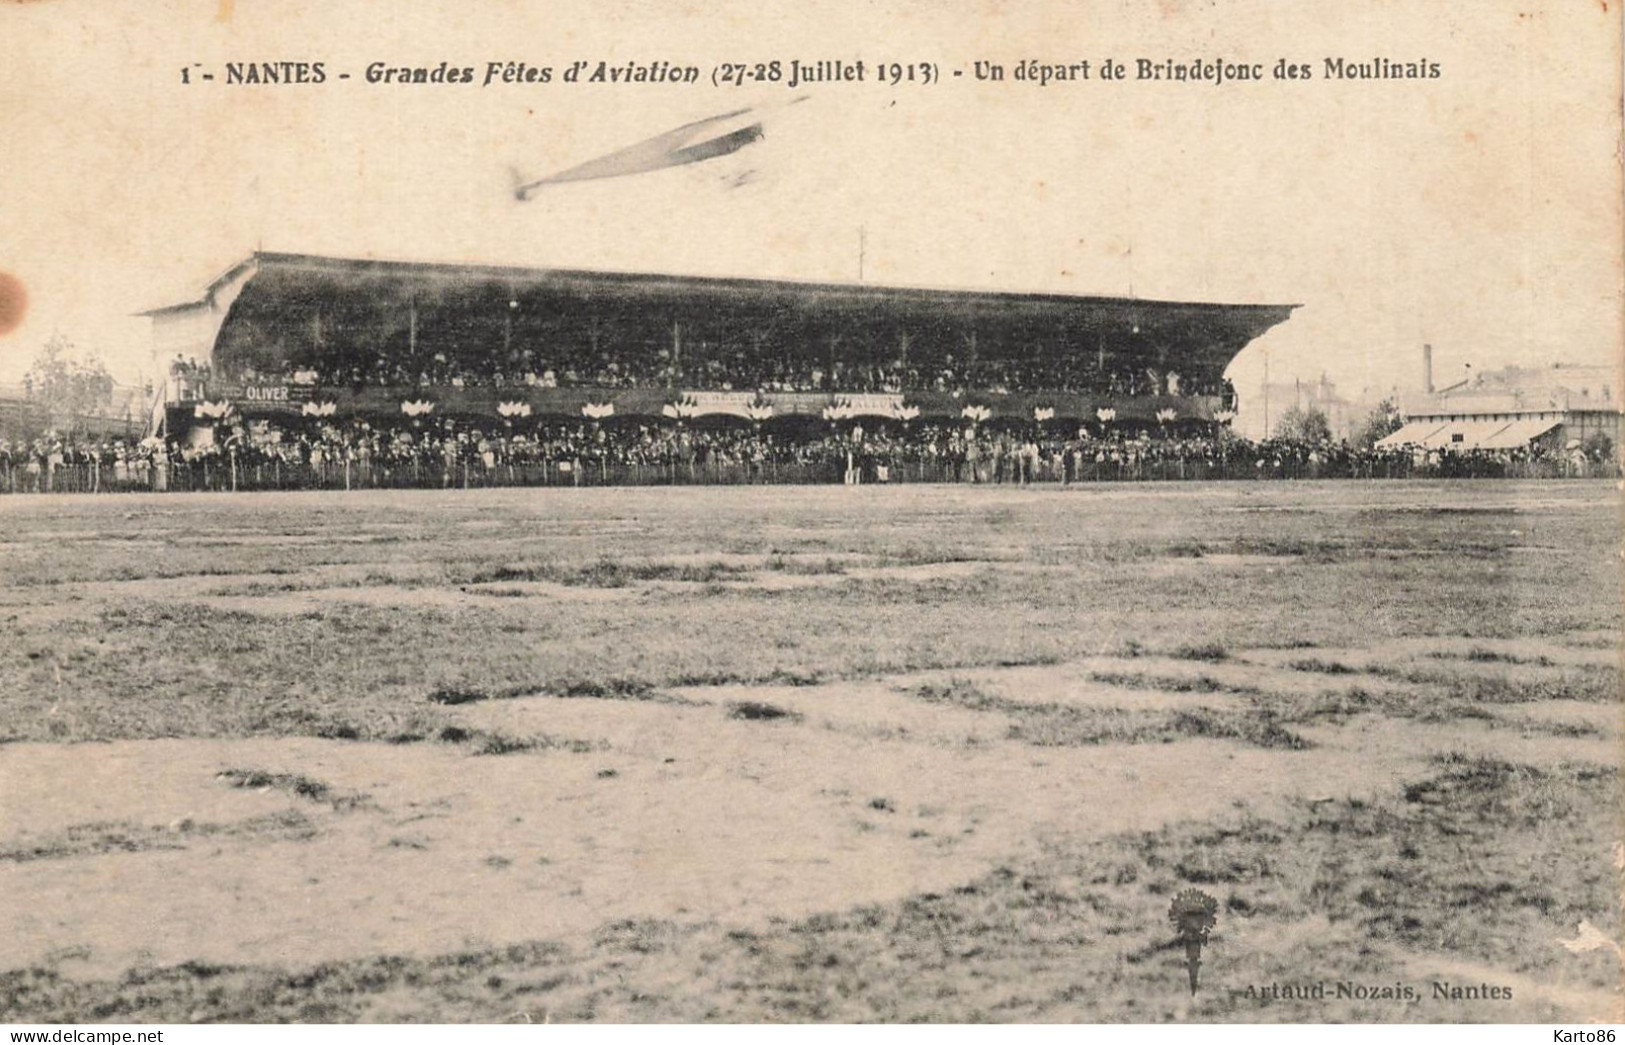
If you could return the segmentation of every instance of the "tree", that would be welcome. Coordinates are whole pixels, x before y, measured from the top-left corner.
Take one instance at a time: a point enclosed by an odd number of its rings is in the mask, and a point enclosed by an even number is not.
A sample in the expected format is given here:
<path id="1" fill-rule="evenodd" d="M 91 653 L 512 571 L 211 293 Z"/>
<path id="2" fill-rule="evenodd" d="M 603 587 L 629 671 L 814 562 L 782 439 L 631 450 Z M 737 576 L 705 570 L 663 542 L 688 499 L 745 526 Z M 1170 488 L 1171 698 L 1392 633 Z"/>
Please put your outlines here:
<path id="1" fill-rule="evenodd" d="M 113 379 L 102 362 L 94 356 L 77 357 L 72 342 L 60 334 L 55 334 L 45 344 L 35 359 L 27 376 L 32 398 L 43 409 L 48 427 L 69 434 L 84 432 L 90 416 L 111 406 Z"/>
<path id="2" fill-rule="evenodd" d="M 1359 449 L 1366 450 L 1370 449 L 1383 438 L 1399 430 L 1403 423 L 1397 408 L 1392 399 L 1384 399 L 1359 426 L 1354 435 L 1355 446 Z"/>
<path id="3" fill-rule="evenodd" d="M 1294 407 L 1283 413 L 1275 427 L 1274 436 L 1281 439 L 1314 444 L 1332 442 L 1332 434 L 1328 418 L 1324 412 L 1314 407 L 1306 409 Z"/>

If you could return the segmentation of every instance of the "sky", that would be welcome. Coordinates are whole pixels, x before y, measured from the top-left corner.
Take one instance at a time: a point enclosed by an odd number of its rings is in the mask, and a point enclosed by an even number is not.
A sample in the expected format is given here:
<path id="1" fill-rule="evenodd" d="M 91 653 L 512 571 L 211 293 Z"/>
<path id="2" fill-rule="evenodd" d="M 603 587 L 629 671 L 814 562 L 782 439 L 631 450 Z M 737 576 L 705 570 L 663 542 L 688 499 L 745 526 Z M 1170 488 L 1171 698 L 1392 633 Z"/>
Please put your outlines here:
<path id="1" fill-rule="evenodd" d="M 1621 349 L 1620 12 L 1605 0 L 1274 2 L 1082 0 L 1066 3 L 750 3 L 453 3 L 38 0 L 0 6 L 0 268 L 27 288 L 27 313 L 0 340 L 0 382 L 17 380 L 53 332 L 100 356 L 121 379 L 138 379 L 152 364 L 144 309 L 196 298 L 208 280 L 255 249 L 347 256 L 849 281 L 865 282 L 1304 305 L 1292 319 L 1252 345 L 1232 367 L 1239 387 L 1255 382 L 1267 353 L 1272 381 L 1329 377 L 1347 394 L 1419 384 L 1421 344 L 1433 344 L 1437 378 L 1509 364 L 1617 363 Z M 549 186 L 520 203 L 511 194 L 511 168 L 536 179 L 693 120 L 745 105 L 767 107 L 765 139 L 721 160 L 625 178 Z M 474 66 L 511 60 L 555 68 L 598 59 L 695 63 L 698 85 L 367 85 L 367 64 Z M 1307 63 L 1314 80 L 1217 85 L 1133 80 L 1134 59 Z M 712 85 L 718 62 L 865 60 L 865 83 Z M 323 61 L 327 83 L 254 87 L 180 82 L 182 66 L 222 73 L 225 61 Z M 1370 58 L 1438 62 L 1437 80 L 1330 82 L 1322 76 L 1325 57 Z M 1110 56 L 1128 64 L 1130 79 L 1037 85 L 1012 77 L 1021 59 L 1099 65 Z M 890 86 L 874 82 L 875 62 L 934 62 L 939 83 Z M 977 59 L 1004 64 L 1004 82 L 976 80 Z"/>

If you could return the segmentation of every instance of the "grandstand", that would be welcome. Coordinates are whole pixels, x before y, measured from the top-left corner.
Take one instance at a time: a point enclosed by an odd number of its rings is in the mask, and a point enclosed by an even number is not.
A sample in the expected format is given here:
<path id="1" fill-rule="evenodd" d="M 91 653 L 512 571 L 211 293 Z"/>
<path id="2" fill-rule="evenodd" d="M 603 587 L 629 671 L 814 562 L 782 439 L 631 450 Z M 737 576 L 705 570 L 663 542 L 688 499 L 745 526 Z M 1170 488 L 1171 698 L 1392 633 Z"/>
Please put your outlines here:
<path id="1" fill-rule="evenodd" d="M 1150 301 L 1140 299 L 366 260 L 255 252 L 208 284 L 199 298 L 149 311 L 158 357 L 175 361 L 167 394 L 170 433 L 209 423 L 225 409 L 247 418 L 400 416 L 408 403 L 437 417 L 582 417 L 584 409 L 615 418 L 746 419 L 779 425 L 833 416 L 933 420 L 960 418 L 968 405 L 985 411 L 987 421 L 1033 421 L 1035 409 L 1060 421 L 1093 421 L 1104 409 L 1119 425 L 1208 426 L 1236 406 L 1223 372 L 1236 353 L 1299 306 Z"/>

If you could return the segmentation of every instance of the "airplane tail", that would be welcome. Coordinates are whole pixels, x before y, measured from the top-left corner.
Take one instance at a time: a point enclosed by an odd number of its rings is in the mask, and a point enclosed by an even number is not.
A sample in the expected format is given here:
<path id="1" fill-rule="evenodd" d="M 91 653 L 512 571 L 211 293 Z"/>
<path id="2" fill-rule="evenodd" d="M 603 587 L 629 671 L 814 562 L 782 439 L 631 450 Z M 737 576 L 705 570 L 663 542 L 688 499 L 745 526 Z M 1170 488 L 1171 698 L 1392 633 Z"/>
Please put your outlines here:
<path id="1" fill-rule="evenodd" d="M 528 199 L 531 186 L 527 185 L 525 180 L 517 167 L 510 165 L 508 169 L 510 177 L 512 191 L 515 199 L 520 202 L 524 202 Z"/>

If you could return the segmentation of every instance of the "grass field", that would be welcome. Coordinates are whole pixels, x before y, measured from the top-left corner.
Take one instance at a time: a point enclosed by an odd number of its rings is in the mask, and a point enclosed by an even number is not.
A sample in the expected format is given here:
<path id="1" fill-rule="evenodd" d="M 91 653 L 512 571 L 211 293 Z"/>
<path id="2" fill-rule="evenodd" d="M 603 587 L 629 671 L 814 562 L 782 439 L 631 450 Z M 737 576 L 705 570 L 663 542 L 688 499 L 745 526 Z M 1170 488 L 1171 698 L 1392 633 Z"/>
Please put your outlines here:
<path id="1" fill-rule="evenodd" d="M 1018 488 L 712 488 L 0 499 L 0 896 L 0 1021 L 1220 1020 L 1552 1021 L 1620 1016 L 1618 952 L 1565 946 L 1584 922 L 1621 937 L 1620 515 L 1612 483 L 1347 483 Z M 1167 908 L 1188 887 L 1219 902 L 1194 998 Z"/>

